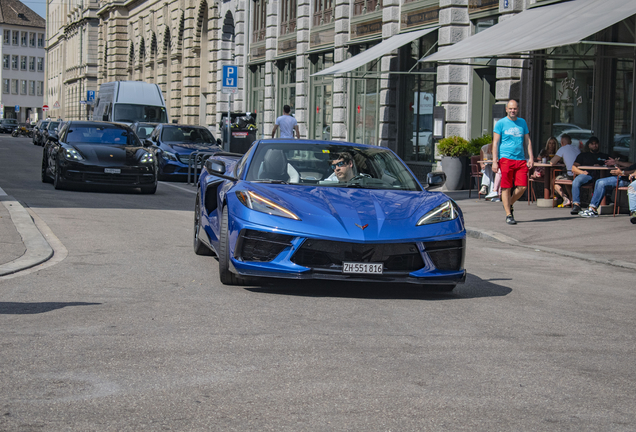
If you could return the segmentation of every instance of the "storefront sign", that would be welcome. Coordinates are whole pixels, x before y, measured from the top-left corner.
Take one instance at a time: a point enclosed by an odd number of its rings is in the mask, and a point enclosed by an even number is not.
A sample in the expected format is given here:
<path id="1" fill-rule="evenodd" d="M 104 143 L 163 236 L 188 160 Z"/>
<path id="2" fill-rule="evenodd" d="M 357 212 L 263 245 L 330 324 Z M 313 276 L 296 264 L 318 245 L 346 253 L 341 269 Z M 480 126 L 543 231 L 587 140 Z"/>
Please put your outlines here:
<path id="1" fill-rule="evenodd" d="M 401 23 L 402 29 L 438 22 L 439 20 L 439 6 L 431 7 L 407 12 L 402 14 Z"/>
<path id="2" fill-rule="evenodd" d="M 469 13 L 490 9 L 494 9 L 499 7 L 499 0 L 469 0 L 468 3 Z"/>
<path id="3" fill-rule="evenodd" d="M 354 24 L 351 25 L 351 39 L 358 38 L 382 32 L 382 19 L 376 21 Z"/>
<path id="4" fill-rule="evenodd" d="M 576 85 L 576 79 L 566 77 L 561 81 L 560 85 L 557 89 L 557 99 L 554 104 L 556 108 L 559 108 L 562 104 L 566 106 L 574 106 L 575 101 L 577 106 L 583 103 L 582 96 L 579 96 L 579 86 Z"/>

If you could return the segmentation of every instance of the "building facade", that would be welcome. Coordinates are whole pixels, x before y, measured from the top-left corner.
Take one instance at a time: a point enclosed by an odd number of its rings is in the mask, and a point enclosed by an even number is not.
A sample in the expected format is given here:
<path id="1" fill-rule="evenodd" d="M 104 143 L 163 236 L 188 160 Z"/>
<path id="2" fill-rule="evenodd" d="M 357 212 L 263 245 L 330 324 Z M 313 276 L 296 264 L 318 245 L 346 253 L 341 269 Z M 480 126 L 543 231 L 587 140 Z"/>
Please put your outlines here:
<path id="1" fill-rule="evenodd" d="M 469 139 L 492 133 L 493 121 L 502 115 L 501 108 L 509 98 L 520 99 L 521 115 L 528 121 L 536 151 L 543 146 L 548 137 L 569 130 L 580 130 L 582 136 L 599 135 L 603 149 L 634 159 L 634 93 L 635 19 L 630 0 L 609 0 L 621 13 L 603 21 L 605 26 L 556 46 L 527 45 L 524 52 L 487 52 L 477 58 L 468 50 L 462 56 L 427 62 L 427 58 L 497 32 L 509 18 L 524 21 L 535 15 L 550 17 L 557 11 L 563 24 L 575 13 L 579 27 L 592 29 L 590 12 L 601 0 L 336 0 L 233 0 L 218 2 L 203 0 L 151 1 L 101 1 L 77 3 L 64 14 L 64 26 L 47 31 L 49 55 L 56 51 L 47 62 L 47 96 L 59 99 L 66 119 L 85 114 L 76 105 L 86 89 L 96 90 L 101 82 L 120 80 L 142 80 L 159 84 L 164 92 L 171 118 L 183 123 L 207 125 L 218 132 L 222 114 L 229 110 L 256 112 L 260 138 L 270 136 L 276 117 L 282 114 L 283 105 L 290 105 L 304 138 L 344 140 L 386 146 L 396 151 L 421 178 L 435 165 L 434 137 L 456 135 Z M 239 94 L 222 94 L 222 65 L 239 65 Z M 494 42 L 534 36 L 532 30 L 522 35 L 499 35 Z M 539 33 L 548 35 L 561 25 L 553 25 Z"/>
<path id="2" fill-rule="evenodd" d="M 2 28 L 3 40 L 0 48 L 3 65 L 0 71 L 0 82 L 2 82 L 2 91 L 0 95 L 0 118 L 16 118 L 18 122 L 35 121 L 42 117 L 42 111 L 44 87 L 45 33 L 45 20 L 19 1 L 15 0 L 0 0 L 0 27 Z"/>

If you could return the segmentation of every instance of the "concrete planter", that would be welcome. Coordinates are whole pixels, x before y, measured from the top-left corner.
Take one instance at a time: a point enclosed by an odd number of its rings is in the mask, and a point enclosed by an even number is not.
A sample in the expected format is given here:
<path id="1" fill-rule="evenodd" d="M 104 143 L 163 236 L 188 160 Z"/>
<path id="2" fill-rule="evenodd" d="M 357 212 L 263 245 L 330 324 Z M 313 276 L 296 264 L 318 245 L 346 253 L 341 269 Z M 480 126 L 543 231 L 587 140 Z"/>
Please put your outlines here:
<path id="1" fill-rule="evenodd" d="M 458 157 L 442 156 L 441 160 L 442 164 L 442 169 L 447 177 L 445 185 L 445 190 L 461 190 L 464 184 L 466 157 Z"/>

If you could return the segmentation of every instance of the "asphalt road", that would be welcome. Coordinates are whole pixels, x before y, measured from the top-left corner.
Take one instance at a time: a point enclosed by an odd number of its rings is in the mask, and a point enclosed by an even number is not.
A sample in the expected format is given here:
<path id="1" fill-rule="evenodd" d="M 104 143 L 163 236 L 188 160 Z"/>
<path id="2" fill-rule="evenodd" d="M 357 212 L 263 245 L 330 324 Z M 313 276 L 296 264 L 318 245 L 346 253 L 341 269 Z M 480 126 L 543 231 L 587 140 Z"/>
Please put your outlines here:
<path id="1" fill-rule="evenodd" d="M 636 342 L 636 303 L 633 271 L 553 255 L 482 240 L 468 239 L 467 267 L 468 282 L 449 295 L 429 293 L 413 286 L 324 283 L 277 283 L 252 287 L 230 287 L 219 284 L 216 260 L 192 253 L 193 188 L 184 184 L 160 184 L 156 195 L 117 192 L 57 191 L 40 181 L 41 150 L 28 140 L 0 134 L 0 187 L 36 214 L 59 242 L 66 256 L 44 269 L 0 280 L 0 431 L 128 431 L 157 430 L 202 431 L 365 431 L 480 430 L 636 431 Z"/>

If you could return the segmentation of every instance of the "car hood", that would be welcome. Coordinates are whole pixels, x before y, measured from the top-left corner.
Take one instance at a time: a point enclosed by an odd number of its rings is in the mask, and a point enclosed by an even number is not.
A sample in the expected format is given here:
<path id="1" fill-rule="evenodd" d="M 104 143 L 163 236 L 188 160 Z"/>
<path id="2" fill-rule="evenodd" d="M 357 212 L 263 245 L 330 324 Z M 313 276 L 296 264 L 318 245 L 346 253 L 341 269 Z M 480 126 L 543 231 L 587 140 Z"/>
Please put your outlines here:
<path id="1" fill-rule="evenodd" d="M 423 206 L 430 210 L 448 199 L 445 195 L 423 191 L 386 190 L 336 187 L 313 187 L 271 184 L 257 184 L 251 183 L 250 189 L 284 206 L 298 215 L 302 219 L 307 216 L 354 220 L 362 222 L 376 220 L 402 220 L 411 218 Z"/>
<path id="2" fill-rule="evenodd" d="M 179 153 L 183 153 L 188 154 L 198 150 L 213 151 L 221 151 L 222 149 L 216 145 L 213 145 L 201 143 L 200 144 L 194 143 L 172 143 L 168 144 L 163 142 L 162 146 L 167 147 L 166 150 L 179 154 Z"/>
<path id="3" fill-rule="evenodd" d="M 141 153 L 148 150 L 141 146 L 132 146 L 100 144 L 74 144 L 73 147 L 88 161 L 95 164 L 107 166 L 112 165 L 132 165 L 137 164 Z"/>

